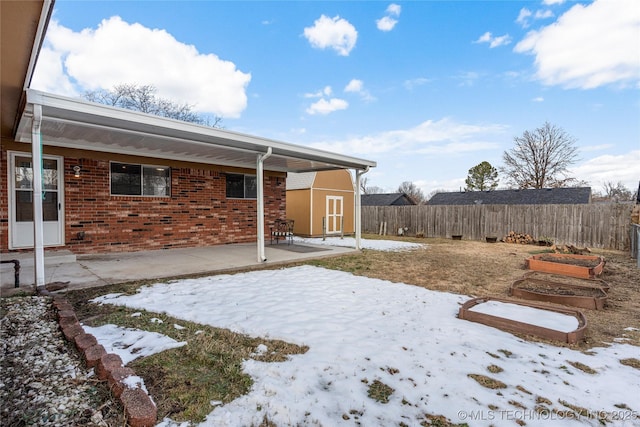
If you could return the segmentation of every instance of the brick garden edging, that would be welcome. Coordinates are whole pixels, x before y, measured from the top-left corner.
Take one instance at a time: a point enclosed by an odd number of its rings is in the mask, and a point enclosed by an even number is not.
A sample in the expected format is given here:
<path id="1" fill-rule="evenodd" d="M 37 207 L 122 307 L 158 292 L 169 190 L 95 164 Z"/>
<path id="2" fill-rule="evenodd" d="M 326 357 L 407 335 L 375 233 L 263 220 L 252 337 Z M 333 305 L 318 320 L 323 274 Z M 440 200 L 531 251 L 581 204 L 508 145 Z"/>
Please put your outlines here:
<path id="1" fill-rule="evenodd" d="M 82 355 L 88 368 L 94 368 L 99 379 L 107 382 L 112 394 L 120 401 L 124 408 L 127 421 L 131 427 L 151 427 L 156 425 L 157 415 L 157 407 L 145 390 L 139 387 L 132 387 L 126 384 L 126 379 L 136 375 L 132 369 L 124 366 L 122 360 L 118 355 L 106 352 L 103 346 L 99 344 L 94 336 L 86 333 L 76 317 L 73 307 L 64 296 L 52 295 L 53 299 L 53 305 L 58 311 L 58 319 L 61 330 L 68 341 L 73 342 L 78 350 Z"/>

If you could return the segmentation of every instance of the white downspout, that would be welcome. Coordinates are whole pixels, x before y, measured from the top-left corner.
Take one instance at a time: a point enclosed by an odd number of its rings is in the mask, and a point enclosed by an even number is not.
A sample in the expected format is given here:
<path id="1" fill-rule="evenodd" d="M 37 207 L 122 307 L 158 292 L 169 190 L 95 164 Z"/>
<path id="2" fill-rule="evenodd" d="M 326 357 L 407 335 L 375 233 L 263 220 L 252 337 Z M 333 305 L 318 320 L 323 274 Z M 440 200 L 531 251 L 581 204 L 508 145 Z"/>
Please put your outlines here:
<path id="1" fill-rule="evenodd" d="M 356 170 L 356 185 L 355 208 L 355 242 L 356 250 L 361 250 L 361 195 L 360 188 L 361 176 L 365 174 L 370 170 L 368 166 L 363 170 Z"/>
<path id="2" fill-rule="evenodd" d="M 42 147 L 41 134 L 42 106 L 39 104 L 33 104 L 32 133 L 32 160 L 33 182 L 33 211 L 34 233 L 34 267 L 35 285 L 37 289 L 45 285 L 44 266 L 43 224 L 43 214 L 42 199 L 43 195 L 42 188 Z"/>
<path id="3" fill-rule="evenodd" d="M 272 155 L 272 148 L 268 147 L 266 154 L 258 154 L 257 157 L 257 233 L 257 258 L 260 263 L 267 261 L 265 254 L 264 229 L 264 176 L 263 165 L 265 160 Z"/>

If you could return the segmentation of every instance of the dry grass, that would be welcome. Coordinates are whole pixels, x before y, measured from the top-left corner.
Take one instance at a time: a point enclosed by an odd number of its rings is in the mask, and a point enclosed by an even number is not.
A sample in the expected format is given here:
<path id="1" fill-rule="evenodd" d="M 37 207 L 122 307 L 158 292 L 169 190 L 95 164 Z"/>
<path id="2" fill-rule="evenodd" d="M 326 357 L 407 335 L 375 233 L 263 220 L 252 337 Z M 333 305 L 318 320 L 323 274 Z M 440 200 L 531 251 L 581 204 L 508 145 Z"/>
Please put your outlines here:
<path id="1" fill-rule="evenodd" d="M 212 401 L 227 403 L 248 392 L 252 383 L 251 378 L 242 372 L 242 361 L 250 358 L 266 362 L 280 362 L 287 359 L 288 355 L 304 353 L 309 349 L 282 341 L 254 338 L 222 329 L 176 319 L 162 313 L 154 313 L 118 306 L 93 304 L 87 300 L 106 293 L 105 289 L 88 289 L 68 294 L 68 299 L 75 307 L 77 315 L 82 323 L 93 326 L 110 323 L 164 334 L 178 341 L 187 341 L 186 346 L 161 352 L 132 362 L 128 365 L 141 377 L 157 405 L 159 420 L 169 416 L 176 421 L 200 422 L 213 410 Z M 134 292 L 141 283 L 109 287 L 109 292 Z M 268 351 L 263 354 L 255 354 L 256 348 L 261 344 L 266 344 Z M 174 324 L 180 325 L 184 329 L 175 329 Z M 266 419 L 263 425 L 270 425 Z M 161 322 L 150 320 L 159 318 Z"/>
<path id="2" fill-rule="evenodd" d="M 492 373 L 499 373 L 504 371 L 504 369 L 496 365 L 492 365 L 494 364 L 487 366 L 487 370 Z"/>
<path id="3" fill-rule="evenodd" d="M 627 358 L 629 359 L 624 359 L 620 360 L 620 363 L 624 365 L 629 366 L 636 369 L 640 369 L 640 361 L 639 359 L 631 358 Z"/>
<path id="4" fill-rule="evenodd" d="M 374 380 L 368 387 L 368 397 L 372 398 L 378 402 L 385 404 L 389 402 L 389 398 L 395 390 L 394 389 L 378 380 Z"/>
<path id="5" fill-rule="evenodd" d="M 473 379 L 477 382 L 484 387 L 492 389 L 500 389 L 507 388 L 507 385 L 498 380 L 483 375 L 475 374 L 468 374 L 467 376 Z"/>
<path id="6" fill-rule="evenodd" d="M 485 296 L 508 297 L 508 289 L 512 282 L 519 278 L 526 272 L 525 261 L 529 256 L 547 251 L 547 249 L 535 246 L 500 243 L 493 244 L 473 241 L 456 241 L 445 239 L 424 239 L 405 237 L 395 238 L 405 241 L 427 244 L 426 248 L 409 252 L 385 252 L 366 250 L 359 254 L 324 260 L 314 261 L 314 265 L 350 272 L 354 274 L 414 285 L 437 291 L 444 291 L 471 296 Z M 585 341 L 571 346 L 583 349 L 610 344 L 616 339 L 622 339 L 627 343 L 640 346 L 640 331 L 634 330 L 624 331 L 627 327 L 640 324 L 640 283 L 635 262 L 626 252 L 592 249 L 592 255 L 605 256 L 606 264 L 602 278 L 611 286 L 606 310 L 582 310 L 588 319 L 588 328 Z M 370 235 L 365 238 L 378 239 L 380 236 Z"/>
<path id="7" fill-rule="evenodd" d="M 567 363 L 568 363 L 575 368 L 580 370 L 588 374 L 594 375 L 597 374 L 597 371 L 587 365 L 584 364 L 580 362 L 567 361 Z"/>

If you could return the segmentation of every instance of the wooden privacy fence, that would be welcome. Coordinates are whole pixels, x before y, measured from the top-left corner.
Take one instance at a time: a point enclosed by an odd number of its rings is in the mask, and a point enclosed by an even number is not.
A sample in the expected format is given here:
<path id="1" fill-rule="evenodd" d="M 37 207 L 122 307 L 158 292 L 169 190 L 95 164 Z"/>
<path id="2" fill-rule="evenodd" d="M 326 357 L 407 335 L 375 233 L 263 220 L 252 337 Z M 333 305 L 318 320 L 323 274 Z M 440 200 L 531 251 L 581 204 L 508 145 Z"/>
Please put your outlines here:
<path id="1" fill-rule="evenodd" d="M 425 237 L 449 238 L 453 235 L 462 235 L 463 239 L 476 240 L 483 240 L 487 237 L 503 237 L 511 231 L 529 234 L 536 239 L 551 238 L 555 243 L 618 250 L 630 250 L 631 211 L 634 205 L 626 204 L 588 204 L 584 205 L 488 205 L 436 206 L 423 205 L 415 206 L 362 206 L 362 232 L 378 234 L 380 228 L 380 224 L 386 222 L 387 234 L 396 234 L 399 228 L 406 228 L 405 234 L 412 235 L 423 233 Z"/>

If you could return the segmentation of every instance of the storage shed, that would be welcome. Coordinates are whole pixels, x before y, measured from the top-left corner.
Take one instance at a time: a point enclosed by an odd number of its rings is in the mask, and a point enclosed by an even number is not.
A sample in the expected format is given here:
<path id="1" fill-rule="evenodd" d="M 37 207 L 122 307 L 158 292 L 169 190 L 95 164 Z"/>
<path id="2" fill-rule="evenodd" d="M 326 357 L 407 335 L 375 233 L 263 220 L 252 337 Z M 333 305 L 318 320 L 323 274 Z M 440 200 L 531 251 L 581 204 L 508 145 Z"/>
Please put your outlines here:
<path id="1" fill-rule="evenodd" d="M 355 230 L 355 190 L 351 173 L 347 170 L 288 173 L 286 184 L 286 215 L 288 220 L 294 220 L 294 234 L 307 237 L 318 237 L 323 235 L 323 222 L 325 223 L 325 235 L 353 234 Z"/>

